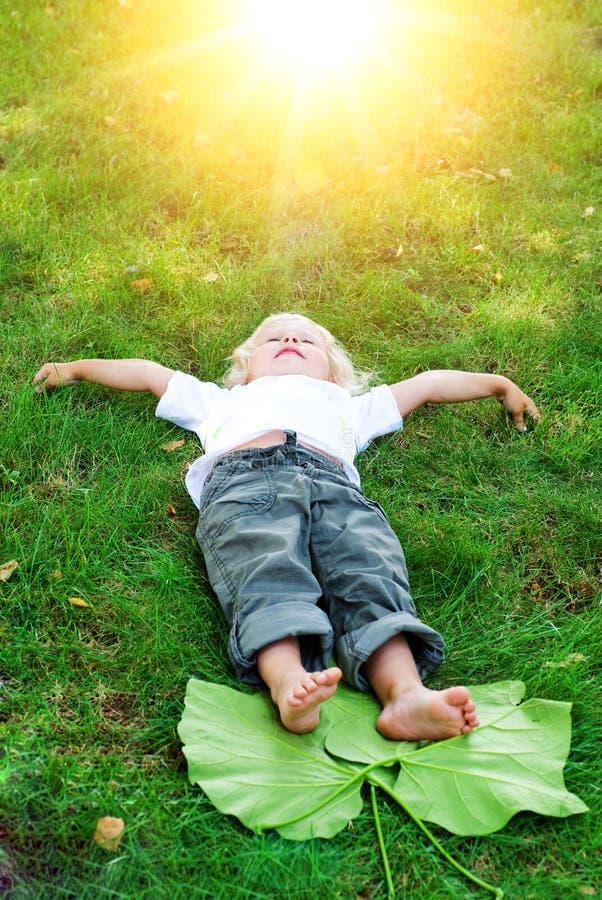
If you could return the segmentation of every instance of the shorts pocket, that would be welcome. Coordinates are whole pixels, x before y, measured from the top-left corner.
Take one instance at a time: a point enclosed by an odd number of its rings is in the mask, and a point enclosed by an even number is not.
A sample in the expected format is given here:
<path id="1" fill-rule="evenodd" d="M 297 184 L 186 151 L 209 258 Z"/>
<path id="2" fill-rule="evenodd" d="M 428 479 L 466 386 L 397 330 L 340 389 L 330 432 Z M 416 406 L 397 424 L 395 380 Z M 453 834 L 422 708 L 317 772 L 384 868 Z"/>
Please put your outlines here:
<path id="1" fill-rule="evenodd" d="M 246 516 L 262 514 L 268 511 L 274 504 L 276 497 L 276 490 L 272 472 L 268 469 L 246 469 L 242 470 L 217 472 L 217 478 L 211 480 L 201 498 L 200 520 L 199 524 L 204 532 L 209 532 L 214 539 L 233 523 Z"/>

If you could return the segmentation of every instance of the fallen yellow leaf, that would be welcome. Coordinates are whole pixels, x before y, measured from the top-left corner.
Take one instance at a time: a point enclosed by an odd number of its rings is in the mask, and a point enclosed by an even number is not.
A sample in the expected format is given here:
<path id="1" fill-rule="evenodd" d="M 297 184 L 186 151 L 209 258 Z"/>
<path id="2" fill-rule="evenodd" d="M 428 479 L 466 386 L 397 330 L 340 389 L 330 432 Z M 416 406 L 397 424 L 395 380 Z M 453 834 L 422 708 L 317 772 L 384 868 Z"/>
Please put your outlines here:
<path id="1" fill-rule="evenodd" d="M 570 654 L 562 661 L 556 663 L 554 662 L 547 662 L 543 665 L 548 668 L 566 668 L 573 664 L 576 664 L 587 661 L 584 654 L 575 652 Z"/>
<path id="2" fill-rule="evenodd" d="M 151 284 L 151 278 L 142 278 L 132 281 L 130 284 L 130 288 L 141 293 L 147 291 Z"/>
<path id="3" fill-rule="evenodd" d="M 582 214 L 582 218 L 586 218 L 591 216 L 594 214 L 595 210 L 594 206 L 589 206 L 584 210 Z"/>
<path id="4" fill-rule="evenodd" d="M 209 270 L 203 278 L 203 281 L 210 283 L 215 282 L 219 280 L 219 274 L 212 270 Z"/>
<path id="5" fill-rule="evenodd" d="M 162 445 L 161 444 L 161 449 L 170 452 L 184 445 L 185 443 L 185 439 L 181 439 L 179 440 L 175 440 Z"/>
<path id="6" fill-rule="evenodd" d="M 79 607 L 86 608 L 90 607 L 90 604 L 80 597 L 72 597 L 68 598 L 68 602 L 75 606 Z"/>
<path id="7" fill-rule="evenodd" d="M 117 850 L 125 829 L 125 824 L 122 818 L 106 816 L 100 818 L 97 822 L 93 840 L 104 849 L 108 851 L 113 851 Z"/>
<path id="8" fill-rule="evenodd" d="M 15 560 L 11 560 L 8 562 L 0 565 L 0 581 L 7 581 L 12 575 L 18 567 L 18 562 Z"/>

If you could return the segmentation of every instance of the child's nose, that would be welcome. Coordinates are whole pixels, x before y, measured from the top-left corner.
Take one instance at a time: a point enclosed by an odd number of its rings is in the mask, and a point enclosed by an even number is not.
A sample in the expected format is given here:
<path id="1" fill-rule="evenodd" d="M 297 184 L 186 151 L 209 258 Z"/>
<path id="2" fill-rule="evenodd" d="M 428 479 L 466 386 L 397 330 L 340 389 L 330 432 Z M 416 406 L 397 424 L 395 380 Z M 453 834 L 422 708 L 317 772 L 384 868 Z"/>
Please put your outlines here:
<path id="1" fill-rule="evenodd" d="M 282 342 L 286 343 L 290 341 L 291 342 L 298 343 L 299 341 L 298 337 L 292 336 L 285 336 L 282 338 Z"/>

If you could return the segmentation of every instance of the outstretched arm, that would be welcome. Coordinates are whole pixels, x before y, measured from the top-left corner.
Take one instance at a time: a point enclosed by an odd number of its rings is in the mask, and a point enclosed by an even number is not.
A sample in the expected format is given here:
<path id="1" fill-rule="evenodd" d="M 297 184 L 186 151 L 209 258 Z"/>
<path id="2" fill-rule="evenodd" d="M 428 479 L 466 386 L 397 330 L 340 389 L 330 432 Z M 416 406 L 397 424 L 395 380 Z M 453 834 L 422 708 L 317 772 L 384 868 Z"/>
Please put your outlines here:
<path id="1" fill-rule="evenodd" d="M 474 373 L 452 370 L 434 370 L 424 372 L 404 381 L 399 382 L 390 386 L 402 417 L 408 416 L 413 410 L 426 403 L 452 403 L 494 397 L 509 411 L 516 427 L 522 431 L 526 430 L 524 416 L 525 412 L 534 419 L 538 419 L 540 414 L 534 402 L 508 378 L 502 375 L 482 373 Z"/>
<path id="2" fill-rule="evenodd" d="M 104 359 L 85 359 L 62 363 L 44 363 L 34 377 L 32 383 L 37 385 L 36 392 L 76 383 L 80 381 L 87 381 L 112 388 L 130 391 L 149 391 L 158 398 L 162 396 L 174 371 L 159 364 L 151 361 L 139 359 L 108 360 Z"/>

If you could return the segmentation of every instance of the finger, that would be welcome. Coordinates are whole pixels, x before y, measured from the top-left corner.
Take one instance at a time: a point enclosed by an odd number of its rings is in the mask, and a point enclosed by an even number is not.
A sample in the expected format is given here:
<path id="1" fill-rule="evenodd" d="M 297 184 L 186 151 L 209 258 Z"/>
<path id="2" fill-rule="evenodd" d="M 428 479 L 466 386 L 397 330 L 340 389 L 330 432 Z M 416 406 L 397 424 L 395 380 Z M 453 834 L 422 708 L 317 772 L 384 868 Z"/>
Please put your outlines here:
<path id="1" fill-rule="evenodd" d="M 37 385 L 35 388 L 35 393 L 39 393 L 47 390 L 53 387 L 55 383 L 53 377 L 55 367 L 51 364 L 44 364 L 36 374 L 32 380 L 32 384 Z"/>
<path id="2" fill-rule="evenodd" d="M 36 393 L 40 393 L 46 389 L 47 385 L 45 384 L 46 376 L 37 376 L 33 379 L 32 384 L 35 385 L 34 392 Z"/>
<path id="3" fill-rule="evenodd" d="M 531 403 L 527 408 L 526 411 L 531 417 L 532 419 L 536 421 L 540 419 L 541 415 L 539 410 L 535 404 Z"/>
<path id="4" fill-rule="evenodd" d="M 533 421 L 537 421 L 540 417 L 539 411 L 534 403 L 530 402 L 525 404 L 524 408 L 517 412 L 513 412 L 512 414 L 513 424 L 522 432 L 528 431 L 527 426 L 524 420 L 524 415 L 525 413 L 533 419 Z"/>

